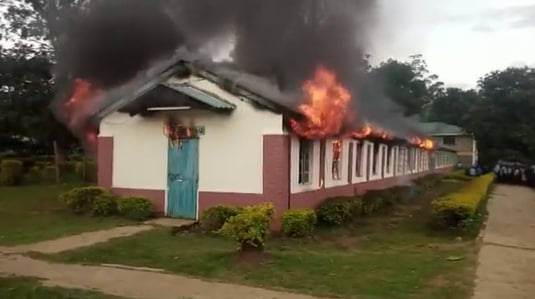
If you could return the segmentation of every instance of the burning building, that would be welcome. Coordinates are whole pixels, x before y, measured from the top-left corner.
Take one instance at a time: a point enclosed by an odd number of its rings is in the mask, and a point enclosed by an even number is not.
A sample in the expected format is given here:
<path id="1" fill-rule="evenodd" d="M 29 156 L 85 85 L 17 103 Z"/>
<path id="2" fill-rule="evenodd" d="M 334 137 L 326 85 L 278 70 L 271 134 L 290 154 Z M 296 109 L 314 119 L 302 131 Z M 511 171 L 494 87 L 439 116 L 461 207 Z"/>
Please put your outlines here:
<path id="1" fill-rule="evenodd" d="M 128 87 L 128 91 L 110 92 L 106 97 L 116 97 L 111 100 L 102 100 L 92 113 L 95 123 L 99 123 L 98 148 L 98 183 L 120 195 L 146 196 L 152 199 L 156 211 L 163 215 L 196 219 L 207 208 L 222 204 L 239 206 L 270 202 L 275 205 L 277 218 L 288 208 L 313 208 L 329 197 L 362 194 L 368 190 L 386 188 L 438 171 L 447 171 L 456 160 L 453 152 L 441 150 L 423 136 L 408 136 L 380 128 L 381 124 L 349 121 L 354 113 L 349 107 L 351 95 L 337 80 L 335 73 L 320 65 L 313 78 L 303 83 L 302 97 L 306 100 L 296 107 L 285 100 L 299 95 L 280 92 L 269 80 L 218 65 L 179 60 L 172 61 L 142 80 L 137 80 Z"/>
<path id="2" fill-rule="evenodd" d="M 67 20 L 74 22 L 64 29 L 57 55 L 56 78 L 64 88 L 58 99 L 58 116 L 91 147 L 98 147 L 99 183 L 119 194 L 151 197 L 157 212 L 170 216 L 197 219 L 202 211 L 216 204 L 247 205 L 269 201 L 274 203 L 277 217 L 288 208 L 315 207 L 328 197 L 361 194 L 371 189 L 387 188 L 408 179 L 447 169 L 452 165 L 454 153 L 442 150 L 403 120 L 399 109 L 381 93 L 381 87 L 368 82 L 367 43 L 377 27 L 377 0 L 240 0 L 212 1 L 117 0 L 113 1 L 91 1 Z"/>

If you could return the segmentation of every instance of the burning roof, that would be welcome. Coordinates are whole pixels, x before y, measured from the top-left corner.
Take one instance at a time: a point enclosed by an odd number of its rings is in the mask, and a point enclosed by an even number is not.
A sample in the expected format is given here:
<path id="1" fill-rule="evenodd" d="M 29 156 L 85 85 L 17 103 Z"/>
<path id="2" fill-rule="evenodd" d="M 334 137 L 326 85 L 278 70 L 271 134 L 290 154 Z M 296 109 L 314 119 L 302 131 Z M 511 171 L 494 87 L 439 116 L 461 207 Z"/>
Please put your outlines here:
<path id="1" fill-rule="evenodd" d="M 120 111 L 135 114 L 143 112 L 149 107 L 161 106 L 194 105 L 196 109 L 201 107 L 224 111 L 231 111 L 236 107 L 218 96 L 188 84 L 186 78 L 193 75 L 206 79 L 234 94 L 245 97 L 259 107 L 284 114 L 292 130 L 305 138 L 316 139 L 330 137 L 376 138 L 386 140 L 404 140 L 423 148 L 433 148 L 433 143 L 415 129 L 413 134 L 408 135 L 387 127 L 376 121 L 369 121 L 363 116 L 357 121 L 358 115 L 351 106 L 353 94 L 339 82 L 334 71 L 320 65 L 312 78 L 303 83 L 302 91 L 281 91 L 272 79 L 237 71 L 223 65 L 183 60 L 180 52 L 172 58 L 144 72 L 145 76 L 139 77 L 120 87 L 109 91 L 105 95 L 100 92 L 96 93 L 97 103 L 90 116 L 97 122 L 113 112 Z M 87 84 L 76 86 L 71 100 L 77 100 L 76 94 L 94 95 L 87 90 Z M 151 97 L 151 93 L 163 89 L 171 93 L 169 97 L 162 97 L 160 92 L 158 97 Z M 295 102 L 302 102 L 296 106 Z"/>

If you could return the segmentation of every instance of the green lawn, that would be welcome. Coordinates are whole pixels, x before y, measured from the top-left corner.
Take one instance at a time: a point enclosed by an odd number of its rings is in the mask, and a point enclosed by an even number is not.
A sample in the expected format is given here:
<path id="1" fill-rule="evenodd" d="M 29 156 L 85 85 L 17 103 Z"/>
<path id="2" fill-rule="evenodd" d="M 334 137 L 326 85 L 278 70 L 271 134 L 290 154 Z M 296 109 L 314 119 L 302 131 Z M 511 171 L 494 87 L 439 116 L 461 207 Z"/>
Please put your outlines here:
<path id="1" fill-rule="evenodd" d="M 74 187 L 71 185 L 27 185 L 29 186 L 7 187 L 0 187 L 0 245 L 14 245 L 35 242 L 79 233 L 89 231 L 99 230 L 119 225 L 131 223 L 130 221 L 117 218 L 95 218 L 87 216 L 78 216 L 65 209 L 62 203 L 57 200 L 57 195 Z"/>
<path id="2" fill-rule="evenodd" d="M 429 201 L 438 195 L 458 188 L 464 183 L 447 181 L 439 184 L 407 205 L 396 207 L 385 215 L 361 219 L 348 227 L 339 229 L 321 229 L 313 239 L 297 240 L 274 238 L 268 240 L 265 254 L 238 255 L 235 251 L 235 244 L 217 236 L 193 232 L 185 232 L 172 235 L 170 231 L 163 229 L 142 233 L 132 237 L 118 239 L 102 244 L 46 257 L 59 262 L 86 263 L 108 263 L 155 267 L 178 273 L 269 288 L 283 288 L 319 296 L 331 296 L 369 298 L 468 298 L 472 288 L 476 251 L 475 242 L 470 240 L 461 242 L 454 241 L 455 234 L 444 234 L 432 231 L 428 224 L 430 215 Z"/>
<path id="3" fill-rule="evenodd" d="M 0 278 L 0 298 L 7 299 L 39 299 L 43 298 L 50 299 L 107 299 L 118 298 L 97 293 L 75 289 L 67 289 L 55 287 L 44 287 L 35 279 L 12 277 L 8 278 Z"/>

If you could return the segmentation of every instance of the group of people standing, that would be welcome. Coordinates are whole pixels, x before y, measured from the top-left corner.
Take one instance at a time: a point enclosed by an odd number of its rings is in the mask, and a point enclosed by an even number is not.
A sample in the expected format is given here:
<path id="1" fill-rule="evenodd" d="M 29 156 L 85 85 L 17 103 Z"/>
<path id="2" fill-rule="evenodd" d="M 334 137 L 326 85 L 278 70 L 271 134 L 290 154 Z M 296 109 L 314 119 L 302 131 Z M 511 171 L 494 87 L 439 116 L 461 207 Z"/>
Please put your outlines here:
<path id="1" fill-rule="evenodd" d="M 530 186 L 535 187 L 535 165 L 529 166 L 519 162 L 515 162 L 499 161 L 494 170 L 497 177 L 498 182 L 502 183 L 515 184 L 525 184 Z"/>

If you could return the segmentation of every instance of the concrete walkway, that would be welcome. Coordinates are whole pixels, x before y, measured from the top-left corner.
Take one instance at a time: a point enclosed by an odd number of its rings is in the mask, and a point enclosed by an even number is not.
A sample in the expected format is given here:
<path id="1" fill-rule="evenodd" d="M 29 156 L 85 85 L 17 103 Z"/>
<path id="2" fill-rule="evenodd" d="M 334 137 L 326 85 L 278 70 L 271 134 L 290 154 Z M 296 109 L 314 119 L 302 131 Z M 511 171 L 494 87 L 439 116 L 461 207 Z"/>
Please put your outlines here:
<path id="1" fill-rule="evenodd" d="M 189 298 L 224 298 L 295 299 L 304 299 L 313 298 L 308 296 L 225 283 L 211 282 L 193 278 L 165 273 L 165 271 L 157 269 L 128 267 L 120 265 L 107 265 L 95 266 L 52 263 L 27 257 L 22 253 L 33 252 L 51 254 L 83 247 L 89 246 L 116 238 L 129 236 L 152 229 L 153 225 L 162 226 L 179 227 L 185 225 L 191 225 L 192 221 L 179 221 L 167 219 L 160 219 L 145 225 L 117 227 L 107 230 L 85 233 L 68 237 L 26 245 L 11 247 L 0 247 L 0 277 L 13 275 L 40 278 L 45 285 L 92 290 L 107 294 L 123 297 L 134 298 L 160 298 L 164 299 Z"/>
<path id="2" fill-rule="evenodd" d="M 0 276 L 7 276 L 12 275 L 30 277 L 36 277 L 44 280 L 44 285 L 93 290 L 111 295 L 133 298 L 173 299 L 182 298 L 208 298 L 235 299 L 239 298 L 280 299 L 308 299 L 313 297 L 289 293 L 274 291 L 251 287 L 224 283 L 212 282 L 176 275 L 139 270 L 125 269 L 110 267 L 50 263 L 15 254 L 8 255 L 0 254 Z"/>
<path id="3" fill-rule="evenodd" d="M 52 254 L 83 247 L 91 246 L 100 243 L 106 242 L 112 239 L 117 238 L 130 236 L 145 231 L 153 229 L 153 226 L 149 225 L 138 225 L 136 226 L 127 226 L 117 227 L 105 230 L 84 233 L 52 240 L 44 241 L 32 244 L 22 245 L 11 247 L 4 247 L 0 248 L 0 252 L 7 253 L 14 253 L 37 252 L 47 254 Z"/>
<path id="4" fill-rule="evenodd" d="M 489 219 L 484 233 L 482 246 L 479 255 L 479 264 L 477 270 L 477 279 L 473 298 L 477 299 L 500 298 L 514 299 L 519 298 L 535 298 L 535 190 L 526 187 L 503 185 L 498 185 L 489 201 Z"/>

